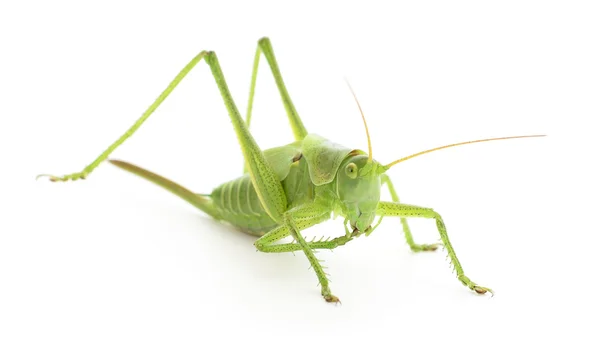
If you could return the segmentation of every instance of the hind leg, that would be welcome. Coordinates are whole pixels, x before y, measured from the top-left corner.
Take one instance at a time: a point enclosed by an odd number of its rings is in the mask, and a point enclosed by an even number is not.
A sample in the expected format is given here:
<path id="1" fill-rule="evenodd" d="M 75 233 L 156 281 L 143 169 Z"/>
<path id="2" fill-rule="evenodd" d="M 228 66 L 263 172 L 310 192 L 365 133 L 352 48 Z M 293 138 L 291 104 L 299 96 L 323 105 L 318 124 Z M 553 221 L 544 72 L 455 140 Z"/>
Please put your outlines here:
<path id="1" fill-rule="evenodd" d="M 208 52 L 201 52 L 190 61 L 176 76 L 167 87 L 132 126 L 122 135 L 103 152 L 80 172 L 78 172 L 61 176 L 57 176 L 46 174 L 38 175 L 37 178 L 42 177 L 48 177 L 52 182 L 84 179 L 119 146 L 133 134 L 150 116 L 170 94 L 177 86 L 181 81 Z"/>
<path id="2" fill-rule="evenodd" d="M 216 54 L 210 51 L 202 51 L 191 60 L 180 72 L 169 85 L 131 127 L 92 162 L 81 171 L 63 176 L 45 175 L 39 175 L 49 177 L 51 181 L 64 181 L 81 179 L 85 178 L 119 146 L 137 130 L 169 95 L 181 81 L 197 64 L 200 60 L 204 59 L 210 68 L 227 110 L 241 147 L 242 151 L 253 185 L 257 192 L 260 201 L 265 210 L 274 221 L 281 223 L 284 212 L 287 206 L 287 202 L 283 188 L 277 176 L 269 165 L 264 155 L 249 131 L 245 122 L 240 115 L 231 95 L 220 67 Z"/>
<path id="3" fill-rule="evenodd" d="M 259 40 L 254 60 L 249 97 L 247 106 L 246 121 L 247 126 L 250 127 L 257 75 L 261 53 L 264 54 L 276 83 L 278 89 L 292 129 L 295 139 L 300 142 L 307 134 L 307 131 L 303 124 L 301 119 L 297 112 L 285 85 L 282 78 L 279 68 L 270 40 L 266 37 Z"/>

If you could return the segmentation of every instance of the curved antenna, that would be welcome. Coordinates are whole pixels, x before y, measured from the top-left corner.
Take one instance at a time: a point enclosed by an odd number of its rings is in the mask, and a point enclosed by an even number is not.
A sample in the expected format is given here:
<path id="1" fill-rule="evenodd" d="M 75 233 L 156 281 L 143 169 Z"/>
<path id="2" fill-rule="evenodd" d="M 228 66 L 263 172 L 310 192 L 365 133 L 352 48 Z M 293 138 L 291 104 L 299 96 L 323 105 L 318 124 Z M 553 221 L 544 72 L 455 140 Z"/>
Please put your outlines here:
<path id="1" fill-rule="evenodd" d="M 524 136 L 518 136 L 504 137 L 483 139 L 463 142 L 447 145 L 430 149 L 413 154 L 402 158 L 392 162 L 384 166 L 386 171 L 394 165 L 399 163 L 416 157 L 425 154 L 433 152 L 438 150 L 469 144 L 492 141 L 501 140 L 516 139 L 520 138 L 543 137 L 547 135 L 526 135 Z"/>
<path id="2" fill-rule="evenodd" d="M 355 94 L 348 80 L 346 78 L 345 80 L 352 94 L 361 114 L 363 121 L 368 141 L 368 146 L 369 154 L 368 161 L 366 162 L 371 163 L 372 161 L 372 148 L 371 141 L 367 124 L 366 120 L 361 107 Z"/>

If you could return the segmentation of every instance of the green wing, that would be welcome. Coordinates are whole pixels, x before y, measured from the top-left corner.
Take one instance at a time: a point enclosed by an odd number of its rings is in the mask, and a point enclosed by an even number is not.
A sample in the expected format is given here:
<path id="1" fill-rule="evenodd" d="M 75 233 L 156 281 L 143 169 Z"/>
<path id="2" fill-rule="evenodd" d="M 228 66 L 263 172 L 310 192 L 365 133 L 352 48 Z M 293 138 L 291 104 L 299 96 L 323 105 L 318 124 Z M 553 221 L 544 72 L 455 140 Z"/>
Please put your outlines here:
<path id="1" fill-rule="evenodd" d="M 263 152 L 266 159 L 269 164 L 280 180 L 283 181 L 288 175 L 291 169 L 291 166 L 293 162 L 301 157 L 302 153 L 301 148 L 302 144 L 301 140 L 293 143 L 283 146 L 268 149 Z"/>
<path id="2" fill-rule="evenodd" d="M 302 143 L 302 153 L 308 163 L 310 176 L 313 184 L 318 186 L 332 182 L 343 160 L 352 150 L 330 141 L 318 135 L 313 134 L 309 134 L 304 139 Z"/>

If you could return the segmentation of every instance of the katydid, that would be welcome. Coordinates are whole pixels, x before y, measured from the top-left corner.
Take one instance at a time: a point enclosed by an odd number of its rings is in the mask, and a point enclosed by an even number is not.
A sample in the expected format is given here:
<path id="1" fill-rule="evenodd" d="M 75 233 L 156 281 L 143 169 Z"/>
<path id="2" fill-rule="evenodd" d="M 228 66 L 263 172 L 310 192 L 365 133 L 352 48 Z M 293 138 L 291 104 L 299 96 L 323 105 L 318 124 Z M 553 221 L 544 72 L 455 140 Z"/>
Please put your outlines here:
<path id="1" fill-rule="evenodd" d="M 542 136 L 538 135 L 504 137 L 462 142 L 426 150 L 397 160 L 385 165 L 374 160 L 367 123 L 353 91 L 351 91 L 361 113 L 368 141 L 368 152 L 347 148 L 314 134 L 308 134 L 286 89 L 269 38 L 263 38 L 258 41 L 253 67 L 246 119 L 241 117 L 228 88 L 216 55 L 213 51 L 202 51 L 188 63 L 134 124 L 90 164 L 80 172 L 62 176 L 44 175 L 52 181 L 63 181 L 84 179 L 120 145 L 135 132 L 167 97 L 198 62 L 205 60 L 211 70 L 235 130 L 244 158 L 244 175 L 214 188 L 211 194 L 197 194 L 165 178 L 130 163 L 109 159 L 110 163 L 159 185 L 217 220 L 229 223 L 241 231 L 258 237 L 254 245 L 259 251 L 272 253 L 302 251 L 317 275 L 323 298 L 328 302 L 340 302 L 331 291 L 328 278 L 314 252 L 319 249 L 333 249 L 346 243 L 361 235 L 370 235 L 385 216 L 399 217 L 407 243 L 414 252 L 437 250 L 438 244 L 415 244 L 406 218 L 426 218 L 435 220 L 441 241 L 448 254 L 459 281 L 478 294 L 493 293 L 490 289 L 477 284 L 467 277 L 450 242 L 442 217 L 432 209 L 401 203 L 389 177 L 386 172 L 396 164 L 421 155 L 446 148 L 474 143 L 498 140 Z M 261 150 L 249 130 L 258 68 L 261 54 L 265 56 L 280 94 L 296 141 L 280 147 Z M 345 234 L 328 240 L 308 241 L 300 234 L 303 230 L 329 219 L 334 215 L 344 216 Z M 386 183 L 393 202 L 380 201 L 380 189 Z M 294 240 L 287 243 L 277 242 L 289 236 Z"/>

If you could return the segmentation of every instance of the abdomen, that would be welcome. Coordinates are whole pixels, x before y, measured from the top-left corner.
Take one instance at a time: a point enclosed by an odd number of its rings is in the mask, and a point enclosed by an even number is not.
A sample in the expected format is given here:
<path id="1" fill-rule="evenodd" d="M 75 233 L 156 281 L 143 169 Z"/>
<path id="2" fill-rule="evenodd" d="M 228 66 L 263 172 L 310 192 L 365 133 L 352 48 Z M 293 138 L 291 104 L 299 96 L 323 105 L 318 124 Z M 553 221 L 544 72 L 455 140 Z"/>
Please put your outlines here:
<path id="1" fill-rule="evenodd" d="M 259 236 L 263 235 L 278 224 L 270 218 L 262 206 L 250 178 L 249 173 L 238 178 L 223 184 L 214 189 L 210 195 L 215 207 L 221 215 L 223 220 L 237 227 L 242 231 L 254 235 Z M 286 195 L 289 209 L 312 200 L 314 193 L 314 187 L 311 182 L 305 160 L 303 158 L 292 164 L 290 171 L 286 178 L 281 182 Z"/>

